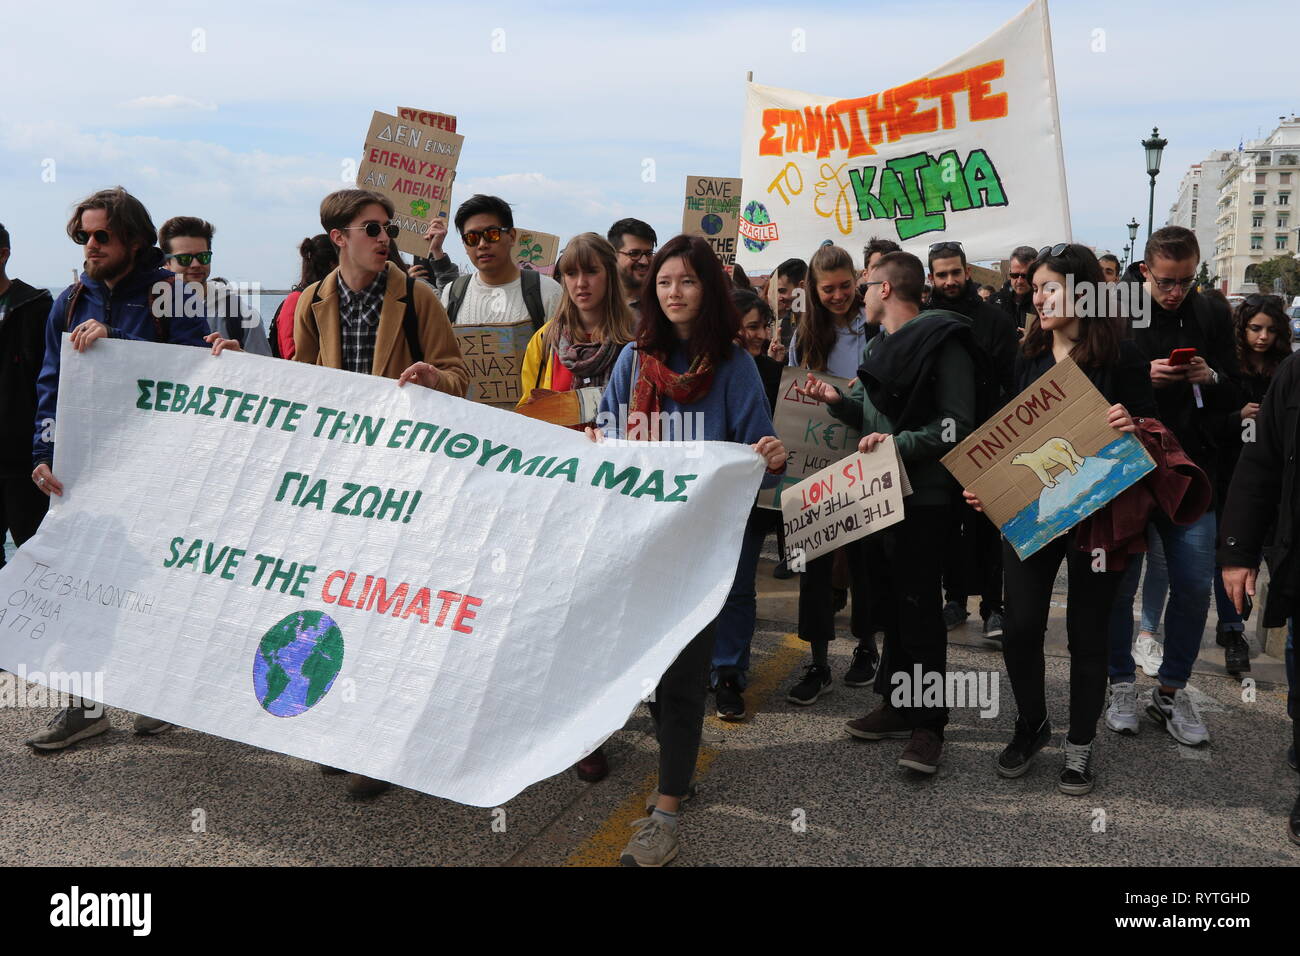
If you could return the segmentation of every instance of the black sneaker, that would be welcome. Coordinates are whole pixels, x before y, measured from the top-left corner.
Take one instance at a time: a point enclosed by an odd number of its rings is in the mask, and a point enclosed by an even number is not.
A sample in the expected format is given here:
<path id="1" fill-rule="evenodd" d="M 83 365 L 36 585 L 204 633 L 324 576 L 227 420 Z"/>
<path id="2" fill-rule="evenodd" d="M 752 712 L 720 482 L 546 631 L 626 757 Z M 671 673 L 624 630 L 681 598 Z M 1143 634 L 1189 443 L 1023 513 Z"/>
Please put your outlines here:
<path id="1" fill-rule="evenodd" d="M 969 618 L 969 613 L 963 605 L 955 601 L 949 601 L 944 605 L 943 612 L 943 619 L 946 629 L 950 631 L 962 625 Z"/>
<path id="2" fill-rule="evenodd" d="M 774 568 L 773 575 L 774 578 L 783 580 L 793 577 L 795 572 L 790 570 L 785 559 L 781 559 Z"/>
<path id="3" fill-rule="evenodd" d="M 875 677 L 879 664 L 879 656 L 873 647 L 858 646 L 853 652 L 851 664 L 849 669 L 843 678 L 843 683 L 850 687 L 863 687 L 871 685 Z"/>
<path id="4" fill-rule="evenodd" d="M 723 720 L 736 721 L 742 720 L 745 715 L 745 703 L 740 689 L 734 678 L 727 678 L 720 681 L 717 687 L 715 696 L 717 717 Z"/>
<path id="5" fill-rule="evenodd" d="M 1071 743 L 1067 737 L 1064 748 L 1064 765 L 1059 779 L 1058 788 L 1064 793 L 1071 795 L 1084 795 L 1091 791 L 1095 783 L 1095 776 L 1092 769 L 1093 743 L 1082 745 Z"/>
<path id="6" fill-rule="evenodd" d="M 820 696 L 829 693 L 833 690 L 833 685 L 831 673 L 829 666 L 811 664 L 807 666 L 803 676 L 790 690 L 787 695 L 787 700 L 792 703 L 800 705 L 810 705 L 816 702 Z"/>
<path id="7" fill-rule="evenodd" d="M 1027 772 L 1035 755 L 1051 740 L 1052 732 L 1049 721 L 1045 719 L 1037 729 L 1030 728 L 1021 718 L 1017 718 L 1012 740 L 999 756 L 996 765 L 997 773 L 1004 778 L 1016 778 Z"/>
<path id="8" fill-rule="evenodd" d="M 983 635 L 984 639 L 1000 644 L 1003 634 L 1003 615 L 998 612 L 993 612 L 984 620 L 983 629 Z"/>
<path id="9" fill-rule="evenodd" d="M 1249 651 L 1249 645 L 1241 631 L 1228 631 L 1216 629 L 1216 639 L 1218 644 L 1224 648 L 1225 668 L 1230 675 L 1236 677 L 1251 670 Z"/>

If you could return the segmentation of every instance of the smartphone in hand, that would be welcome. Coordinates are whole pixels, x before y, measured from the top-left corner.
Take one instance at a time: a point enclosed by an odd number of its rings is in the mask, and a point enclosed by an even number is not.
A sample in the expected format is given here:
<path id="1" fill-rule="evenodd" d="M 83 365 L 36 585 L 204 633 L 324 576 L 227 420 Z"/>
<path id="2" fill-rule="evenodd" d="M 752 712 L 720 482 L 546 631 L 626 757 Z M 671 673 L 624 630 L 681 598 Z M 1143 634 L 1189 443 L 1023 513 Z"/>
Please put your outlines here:
<path id="1" fill-rule="evenodd" d="M 1196 348 L 1177 348 L 1172 351 L 1168 360 L 1168 364 L 1172 366 L 1184 366 L 1190 363 L 1197 354 Z"/>

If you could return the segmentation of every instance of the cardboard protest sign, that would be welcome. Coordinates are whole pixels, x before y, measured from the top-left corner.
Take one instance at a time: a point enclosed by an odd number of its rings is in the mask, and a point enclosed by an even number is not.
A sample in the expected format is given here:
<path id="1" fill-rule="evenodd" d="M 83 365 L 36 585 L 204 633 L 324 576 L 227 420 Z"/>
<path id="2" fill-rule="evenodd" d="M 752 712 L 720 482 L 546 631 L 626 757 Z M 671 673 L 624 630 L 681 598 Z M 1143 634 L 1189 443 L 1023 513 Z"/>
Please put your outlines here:
<path id="1" fill-rule="evenodd" d="M 707 240 L 724 265 L 730 267 L 735 264 L 742 188 L 742 179 L 718 177 L 687 176 L 682 234 L 701 236 Z"/>
<path id="2" fill-rule="evenodd" d="M 394 203 L 396 220 L 401 228 L 397 241 L 398 249 L 413 255 L 427 255 L 429 243 L 423 238 L 432 220 L 449 217 L 452 183 L 464 138 L 457 133 L 444 131 L 380 112 L 375 112 L 366 136 L 357 175 L 357 186 L 384 194 Z"/>
<path id="3" fill-rule="evenodd" d="M 890 436 L 869 454 L 855 453 L 818 472 L 787 490 L 781 505 L 787 555 L 791 555 L 791 563 L 804 563 L 898 522 L 904 519 L 903 497 L 911 491 L 894 439 Z"/>
<path id="4" fill-rule="evenodd" d="M 794 389 L 806 380 L 807 369 L 787 366 L 783 371 L 773 418 L 775 432 L 787 449 L 786 471 L 775 488 L 761 490 L 756 505 L 760 507 L 776 510 L 782 510 L 782 495 L 785 490 L 855 450 L 861 437 L 860 433 L 833 417 L 825 404 L 799 395 Z M 818 377 L 848 393 L 852 381 L 818 373 Z"/>
<path id="5" fill-rule="evenodd" d="M 112 339 L 76 354 L 64 336 L 53 471 L 65 486 L 36 534 L 0 570 L 0 666 L 56 687 L 59 675 L 88 672 L 102 703 L 477 806 L 498 806 L 536 781 L 564 771 L 621 726 L 681 650 L 716 617 L 731 589 L 747 513 L 765 466 L 749 448 L 732 443 L 592 443 L 583 435 L 417 386 L 260 356 Z"/>
<path id="6" fill-rule="evenodd" d="M 1052 244 L 1071 234 L 1046 0 L 1035 0 L 1017 16 L 962 55 L 922 76 L 881 91 L 853 90 L 838 98 L 749 83 L 742 139 L 741 175 L 745 184 L 738 259 L 748 271 L 770 271 L 788 257 L 807 258 L 827 237 L 856 253 L 872 235 L 890 238 L 924 259 L 929 243 L 948 238 L 961 240 L 969 261 L 1002 259 L 1016 246 Z"/>
<path id="7" fill-rule="evenodd" d="M 530 230 L 516 229 L 516 240 L 511 252 L 512 259 L 522 268 L 530 268 L 540 271 L 545 268 L 554 266 L 558 257 L 560 238 L 555 235 Z"/>
<path id="8" fill-rule="evenodd" d="M 985 511 L 1023 560 L 1112 500 L 1156 466 L 1137 437 L 1107 426 L 1109 403 L 1071 359 L 1057 363 L 944 457 L 942 463 L 964 488 L 980 497 Z"/>
<path id="9" fill-rule="evenodd" d="M 531 321 L 524 321 L 509 325 L 453 326 L 460 350 L 470 375 L 470 385 L 466 398 L 471 401 L 513 408 L 521 397 L 521 377 L 523 358 L 534 331 Z"/>

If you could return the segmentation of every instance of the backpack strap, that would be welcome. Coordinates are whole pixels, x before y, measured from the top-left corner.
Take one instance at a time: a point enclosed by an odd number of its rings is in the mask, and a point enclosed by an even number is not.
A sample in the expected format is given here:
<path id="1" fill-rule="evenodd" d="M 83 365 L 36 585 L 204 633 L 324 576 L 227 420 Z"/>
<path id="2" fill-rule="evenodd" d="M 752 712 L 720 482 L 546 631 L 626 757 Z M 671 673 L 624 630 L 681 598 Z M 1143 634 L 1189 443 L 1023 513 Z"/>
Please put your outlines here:
<path id="1" fill-rule="evenodd" d="M 542 300 L 541 291 L 540 274 L 531 269 L 522 269 L 521 274 L 521 290 L 524 303 L 528 311 L 535 331 L 540 330 L 546 319 L 545 308 Z"/>
<path id="2" fill-rule="evenodd" d="M 84 284 L 79 280 L 73 284 L 66 304 L 66 308 L 63 332 L 71 332 L 72 318 L 77 302 L 84 290 Z"/>
<path id="3" fill-rule="evenodd" d="M 418 316 L 415 306 L 415 278 L 407 274 L 406 279 L 406 299 L 403 320 L 403 330 L 413 363 L 423 362 L 424 356 L 418 333 Z"/>
<path id="4" fill-rule="evenodd" d="M 271 355 L 276 358 L 282 358 L 278 341 L 278 321 L 283 310 L 284 305 L 287 300 L 287 297 L 279 303 L 268 327 L 268 336 Z"/>
<path id="5" fill-rule="evenodd" d="M 450 324 L 456 324 L 459 312 L 464 300 L 471 275 L 460 275 L 452 282 L 448 298 L 447 309 Z"/>

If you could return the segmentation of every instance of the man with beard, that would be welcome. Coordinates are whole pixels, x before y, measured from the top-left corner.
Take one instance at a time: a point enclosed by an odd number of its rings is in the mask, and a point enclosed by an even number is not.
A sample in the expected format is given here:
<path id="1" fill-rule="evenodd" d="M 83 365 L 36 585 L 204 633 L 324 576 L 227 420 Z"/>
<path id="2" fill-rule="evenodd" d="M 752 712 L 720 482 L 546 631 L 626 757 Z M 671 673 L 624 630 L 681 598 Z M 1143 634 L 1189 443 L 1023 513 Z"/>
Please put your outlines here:
<path id="1" fill-rule="evenodd" d="M 60 353 L 63 334 L 70 331 L 72 348 L 83 353 L 101 338 L 200 346 L 219 337 L 210 333 L 202 308 L 153 307 L 156 298 L 175 304 L 173 284 L 181 281 L 163 266 L 163 255 L 155 243 L 157 232 L 144 205 L 120 187 L 99 191 L 78 204 L 66 228 L 70 239 L 85 248 L 85 267 L 81 279 L 59 295 L 50 311 L 45 330 L 45 355 L 38 381 L 32 480 L 45 495 L 62 495 L 64 488 L 53 472 L 54 448 L 53 436 L 60 372 Z M 57 713 L 45 730 L 24 741 L 28 746 L 45 751 L 59 750 L 109 729 L 109 721 L 101 704 L 74 698 L 70 706 Z M 136 734 L 158 734 L 173 725 L 144 715 L 136 715 L 134 725 Z"/>
<path id="2" fill-rule="evenodd" d="M 643 284 L 649 271 L 657 240 L 656 233 L 649 224 L 634 218 L 626 218 L 616 222 L 610 227 L 607 237 L 617 254 L 619 275 L 627 303 L 635 312 L 639 312 L 639 300 Z"/>
<path id="3" fill-rule="evenodd" d="M 1014 249 L 1010 256 L 1008 280 L 1005 286 L 994 295 L 994 302 L 1009 316 L 1022 335 L 1028 318 L 1034 314 L 1032 291 L 1027 277 L 1029 266 L 1038 255 L 1034 247 L 1022 246 Z"/>
<path id="4" fill-rule="evenodd" d="M 924 308 L 948 310 L 965 318 L 971 327 L 974 339 L 990 358 L 997 377 L 990 385 L 997 393 L 985 396 L 985 407 L 998 409 L 1014 395 L 1014 369 L 1017 333 L 1006 313 L 979 297 L 977 284 L 972 281 L 964 250 L 958 241 L 933 243 L 928 255 L 930 294 Z M 944 622 L 949 631 L 961 625 L 968 618 L 967 600 L 973 586 L 981 593 L 980 611 L 985 639 L 998 640 L 1002 636 L 1003 596 L 1001 550 L 998 530 L 986 516 L 971 509 L 958 499 L 953 510 L 943 578 L 946 592 Z"/>

